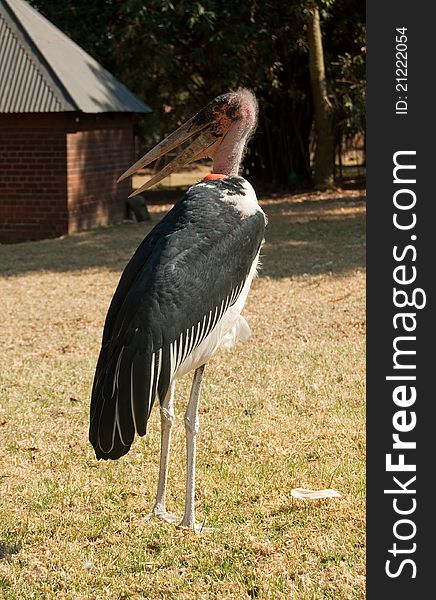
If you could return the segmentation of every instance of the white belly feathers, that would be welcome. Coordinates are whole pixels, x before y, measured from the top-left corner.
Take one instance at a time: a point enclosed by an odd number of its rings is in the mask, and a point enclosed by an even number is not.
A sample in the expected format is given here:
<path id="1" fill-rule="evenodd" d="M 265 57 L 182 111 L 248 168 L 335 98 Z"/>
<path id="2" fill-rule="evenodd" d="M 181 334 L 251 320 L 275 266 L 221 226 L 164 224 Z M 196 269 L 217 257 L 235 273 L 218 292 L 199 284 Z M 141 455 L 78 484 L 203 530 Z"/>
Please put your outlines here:
<path id="1" fill-rule="evenodd" d="M 206 337 L 187 357 L 178 367 L 174 375 L 177 379 L 190 371 L 199 367 L 209 360 L 214 353 L 221 347 L 230 348 L 239 340 L 245 341 L 250 336 L 250 329 L 247 322 L 241 315 L 242 310 L 245 304 L 252 281 L 256 273 L 259 257 L 259 253 L 253 263 L 243 288 L 236 302 L 228 308 L 221 318 L 212 330 Z"/>

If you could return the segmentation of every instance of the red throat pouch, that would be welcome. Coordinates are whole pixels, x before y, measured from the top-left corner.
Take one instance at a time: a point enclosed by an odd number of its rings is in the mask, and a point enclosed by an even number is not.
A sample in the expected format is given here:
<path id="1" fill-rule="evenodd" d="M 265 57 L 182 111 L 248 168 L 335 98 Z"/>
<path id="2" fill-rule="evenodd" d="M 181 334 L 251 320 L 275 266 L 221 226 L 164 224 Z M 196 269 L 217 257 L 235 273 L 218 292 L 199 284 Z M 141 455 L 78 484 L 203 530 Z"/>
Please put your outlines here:
<path id="1" fill-rule="evenodd" d="M 203 181 L 217 180 L 221 180 L 227 178 L 227 176 L 228 175 L 211 173 L 211 174 L 208 175 L 204 177 Z"/>

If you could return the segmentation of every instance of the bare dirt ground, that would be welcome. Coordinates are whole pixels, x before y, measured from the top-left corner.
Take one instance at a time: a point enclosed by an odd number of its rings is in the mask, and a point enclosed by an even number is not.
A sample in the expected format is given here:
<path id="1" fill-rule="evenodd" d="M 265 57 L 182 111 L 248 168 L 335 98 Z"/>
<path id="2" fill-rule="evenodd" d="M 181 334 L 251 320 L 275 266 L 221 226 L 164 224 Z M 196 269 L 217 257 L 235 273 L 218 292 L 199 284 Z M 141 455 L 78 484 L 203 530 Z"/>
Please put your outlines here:
<path id="1" fill-rule="evenodd" d="M 159 450 L 159 416 L 155 409 L 146 437 L 136 441 L 128 455 L 116 463 L 97 463 L 87 439 L 89 395 L 106 311 L 122 269 L 152 224 L 126 223 L 53 240 L 0 247 L 0 342 L 3 350 L 0 371 L 0 599 L 269 598 L 273 599 L 364 598 L 365 521 L 364 298 L 364 191 L 354 190 L 314 194 L 276 195 L 260 199 L 269 219 L 260 276 L 254 283 L 244 312 L 253 332 L 249 341 L 219 355 L 206 367 L 198 451 L 197 516 L 216 530 L 197 536 L 167 524 L 143 520 L 154 500 Z M 182 513 L 185 469 L 183 413 L 190 384 L 190 376 L 181 381 L 176 392 L 176 423 L 169 484 L 168 510 Z M 342 498 L 309 502 L 293 499 L 290 493 L 293 487 L 336 488 Z M 170 207 L 162 204 L 150 208 L 154 224 Z"/>

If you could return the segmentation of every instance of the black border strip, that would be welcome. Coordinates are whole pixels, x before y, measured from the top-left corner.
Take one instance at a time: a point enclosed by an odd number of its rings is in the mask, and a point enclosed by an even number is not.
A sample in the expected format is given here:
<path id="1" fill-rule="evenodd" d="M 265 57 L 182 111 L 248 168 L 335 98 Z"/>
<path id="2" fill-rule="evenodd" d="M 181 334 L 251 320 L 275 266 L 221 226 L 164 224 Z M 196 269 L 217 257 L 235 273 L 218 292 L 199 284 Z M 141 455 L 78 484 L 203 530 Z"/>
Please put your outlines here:
<path id="1" fill-rule="evenodd" d="M 433 539 L 436 534 L 433 460 L 435 456 L 436 424 L 434 407 L 436 400 L 432 374 L 436 369 L 436 354 L 434 344 L 436 333 L 435 313 L 436 203 L 433 174 L 436 169 L 433 146 L 435 129 L 433 87 L 434 70 L 435 4 L 402 0 L 386 3 L 367 0 L 367 182 L 368 197 L 367 380 L 367 595 L 368 599 L 393 598 L 400 600 L 418 592 L 420 598 L 434 597 Z M 416 169 L 399 167 L 394 174 L 395 161 L 401 165 L 415 165 Z M 407 28 L 402 46 L 401 30 Z M 407 52 L 406 59 L 396 52 Z M 399 59 L 408 66 L 396 64 Z M 400 447 L 392 447 L 396 439 Z"/>

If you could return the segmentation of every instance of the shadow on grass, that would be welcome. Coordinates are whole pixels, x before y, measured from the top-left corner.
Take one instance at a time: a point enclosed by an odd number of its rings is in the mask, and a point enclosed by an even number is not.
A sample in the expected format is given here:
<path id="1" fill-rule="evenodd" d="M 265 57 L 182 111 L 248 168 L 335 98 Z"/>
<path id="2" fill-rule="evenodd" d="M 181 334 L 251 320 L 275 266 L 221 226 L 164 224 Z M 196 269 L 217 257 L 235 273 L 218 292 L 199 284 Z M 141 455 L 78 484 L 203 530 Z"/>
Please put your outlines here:
<path id="1" fill-rule="evenodd" d="M 275 278 L 307 274 L 339 273 L 365 267 L 365 225 L 364 204 L 362 200 L 352 201 L 345 196 L 331 201 L 324 200 L 316 202 L 310 201 L 292 205 L 284 202 L 264 207 L 269 219 L 265 245 L 262 252 L 262 266 L 261 275 Z"/>
<path id="2" fill-rule="evenodd" d="M 361 197 L 351 192 L 341 192 L 334 196 L 330 195 L 310 194 L 291 196 L 272 196 L 260 202 L 269 218 L 263 255 L 261 275 L 276 278 L 305 274 L 338 273 L 365 267 L 365 228 L 364 203 Z M 59 239 L 0 246 L 0 276 L 12 276 L 33 272 L 70 272 L 88 269 L 103 269 L 120 272 L 124 267 L 141 241 L 150 230 L 164 215 L 165 211 L 158 202 L 152 206 L 152 223 L 124 223 L 114 226 L 86 231 Z"/>
<path id="3" fill-rule="evenodd" d="M 0 542 L 0 560 L 2 559 L 6 559 L 17 553 L 21 550 L 21 544 L 5 544 L 7 543 Z"/>

